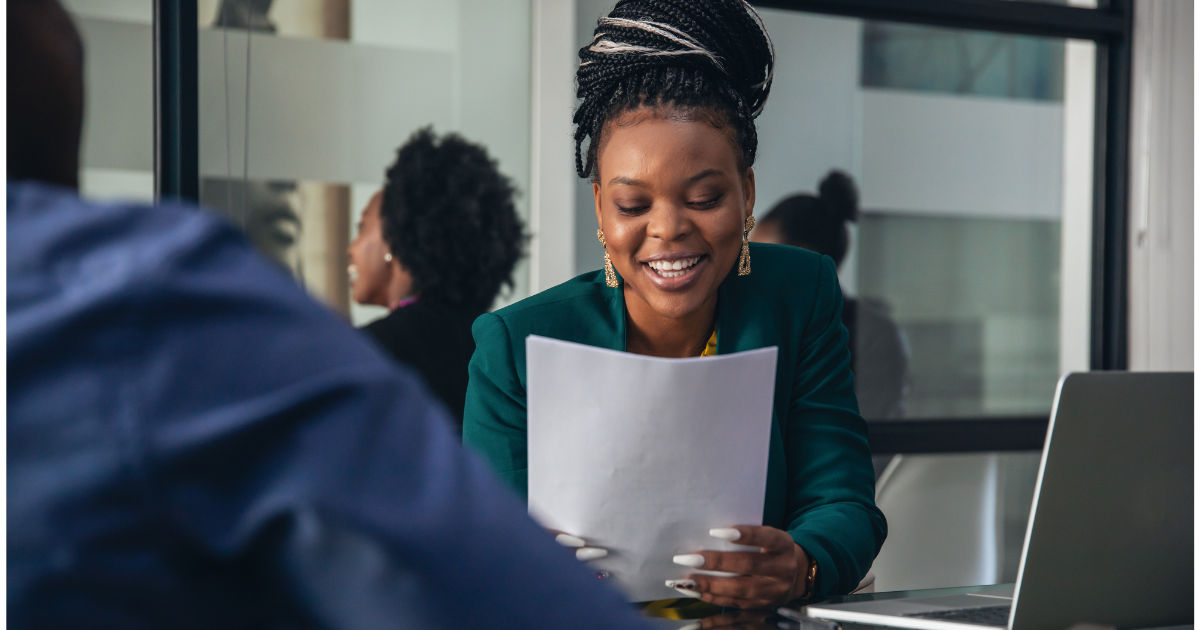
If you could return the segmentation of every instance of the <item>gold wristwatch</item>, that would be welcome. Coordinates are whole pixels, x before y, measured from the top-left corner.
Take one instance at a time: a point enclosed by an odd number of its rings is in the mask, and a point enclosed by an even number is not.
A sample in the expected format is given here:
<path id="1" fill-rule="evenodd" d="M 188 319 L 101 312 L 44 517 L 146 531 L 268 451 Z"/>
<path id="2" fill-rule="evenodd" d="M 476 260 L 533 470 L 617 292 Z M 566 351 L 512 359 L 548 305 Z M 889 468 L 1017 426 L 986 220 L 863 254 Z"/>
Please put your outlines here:
<path id="1" fill-rule="evenodd" d="M 813 597 L 813 591 L 817 574 L 818 566 L 816 560 L 810 556 L 810 562 L 805 579 L 805 588 L 804 599 L 810 599 Z"/>

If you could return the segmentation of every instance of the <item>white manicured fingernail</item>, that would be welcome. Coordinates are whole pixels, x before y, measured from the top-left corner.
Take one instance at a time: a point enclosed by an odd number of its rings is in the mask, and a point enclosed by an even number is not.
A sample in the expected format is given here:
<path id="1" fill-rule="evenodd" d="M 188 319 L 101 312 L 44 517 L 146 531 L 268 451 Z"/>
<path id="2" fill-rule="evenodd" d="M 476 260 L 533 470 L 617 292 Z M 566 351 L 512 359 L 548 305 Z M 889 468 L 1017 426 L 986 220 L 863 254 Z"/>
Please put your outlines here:
<path id="1" fill-rule="evenodd" d="M 572 548 L 580 548 L 585 546 L 585 541 L 578 537 L 567 534 L 560 534 L 556 536 L 555 541 L 562 546 Z"/>
<path id="2" fill-rule="evenodd" d="M 729 541 L 738 541 L 741 537 L 741 533 L 739 530 L 732 528 L 717 528 L 709 530 L 710 536 Z"/>
<path id="3" fill-rule="evenodd" d="M 705 559 L 702 555 L 696 554 L 682 554 L 673 557 L 673 563 L 680 565 L 695 568 L 703 567 L 705 563 Z"/>
<path id="4" fill-rule="evenodd" d="M 604 557 L 608 555 L 608 551 L 601 548 L 594 548 L 584 547 L 586 548 L 581 548 L 576 551 L 576 558 L 579 560 L 584 561 L 596 559 Z"/>
<path id="5" fill-rule="evenodd" d="M 695 622 L 690 624 L 683 626 L 676 630 L 699 630 L 704 626 L 699 622 Z"/>
<path id="6" fill-rule="evenodd" d="M 695 581 L 690 579 L 678 579 L 676 580 L 665 580 L 665 586 L 672 588 L 677 588 L 681 587 L 687 589 L 695 589 L 696 585 Z"/>
<path id="7" fill-rule="evenodd" d="M 699 599 L 701 598 L 701 594 L 696 591 L 687 589 L 680 587 L 675 587 L 674 591 L 675 590 L 679 593 L 687 597 Z"/>

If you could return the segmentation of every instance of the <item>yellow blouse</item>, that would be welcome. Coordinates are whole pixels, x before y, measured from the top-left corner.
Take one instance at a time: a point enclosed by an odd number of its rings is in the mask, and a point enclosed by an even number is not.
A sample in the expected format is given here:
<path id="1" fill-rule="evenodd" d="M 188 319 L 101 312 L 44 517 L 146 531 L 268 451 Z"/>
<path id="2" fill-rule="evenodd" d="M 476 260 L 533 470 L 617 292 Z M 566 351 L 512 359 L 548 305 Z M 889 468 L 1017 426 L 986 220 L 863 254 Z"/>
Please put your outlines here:
<path id="1" fill-rule="evenodd" d="M 704 357 L 711 356 L 716 356 L 717 352 L 717 333 L 715 328 L 707 343 L 705 348 L 700 356 Z"/>

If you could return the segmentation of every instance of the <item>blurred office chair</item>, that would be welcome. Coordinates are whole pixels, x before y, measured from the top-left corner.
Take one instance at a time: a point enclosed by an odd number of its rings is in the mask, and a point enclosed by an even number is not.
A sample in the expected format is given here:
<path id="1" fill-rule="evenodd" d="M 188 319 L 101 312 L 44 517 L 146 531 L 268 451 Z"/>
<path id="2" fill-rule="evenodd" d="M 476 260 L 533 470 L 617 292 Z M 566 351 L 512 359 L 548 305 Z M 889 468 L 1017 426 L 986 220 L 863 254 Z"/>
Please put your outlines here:
<path id="1" fill-rule="evenodd" d="M 1000 456 L 996 454 L 971 454 L 967 455 L 896 455 L 880 477 L 876 486 L 876 503 L 888 520 L 888 537 L 872 567 L 876 588 L 881 591 L 907 590 L 998 583 L 1003 569 L 1003 477 Z"/>

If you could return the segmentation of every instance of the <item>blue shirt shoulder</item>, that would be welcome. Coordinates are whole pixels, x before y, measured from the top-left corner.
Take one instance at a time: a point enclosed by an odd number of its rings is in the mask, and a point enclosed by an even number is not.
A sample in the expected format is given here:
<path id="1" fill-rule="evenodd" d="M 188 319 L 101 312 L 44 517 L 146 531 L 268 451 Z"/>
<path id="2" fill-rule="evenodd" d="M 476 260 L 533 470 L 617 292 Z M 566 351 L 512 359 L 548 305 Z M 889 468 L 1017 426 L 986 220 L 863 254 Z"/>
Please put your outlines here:
<path id="1" fill-rule="evenodd" d="M 90 627 L 100 618 L 122 627 L 250 627 L 279 622 L 273 611 L 332 627 L 377 623 L 445 627 L 642 627 L 642 622 L 527 517 L 524 507 L 458 444 L 445 411 L 411 373 L 395 366 L 358 333 L 310 298 L 280 270 L 254 253 L 236 229 L 188 204 L 98 204 L 81 201 L 74 192 L 36 183 L 9 183 L 7 192 L 8 374 L 8 602 L 13 627 Z"/>

